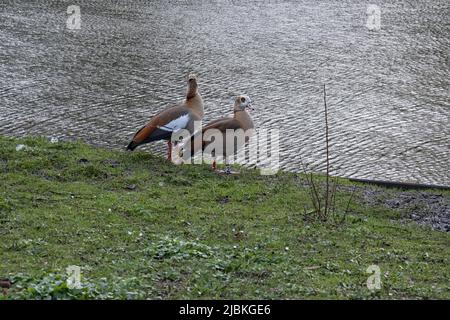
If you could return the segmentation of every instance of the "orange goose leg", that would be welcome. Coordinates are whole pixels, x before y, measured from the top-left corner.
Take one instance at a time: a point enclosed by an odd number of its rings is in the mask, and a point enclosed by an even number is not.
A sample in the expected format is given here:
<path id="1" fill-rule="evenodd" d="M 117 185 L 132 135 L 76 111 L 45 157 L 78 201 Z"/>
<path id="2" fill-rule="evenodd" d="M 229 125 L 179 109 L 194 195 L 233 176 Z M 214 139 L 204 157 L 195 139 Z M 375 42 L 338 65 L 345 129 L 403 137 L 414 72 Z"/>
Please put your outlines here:
<path id="1" fill-rule="evenodd" d="M 172 144 L 171 140 L 168 140 L 168 149 L 167 160 L 170 161 L 171 161 L 172 157 Z"/>

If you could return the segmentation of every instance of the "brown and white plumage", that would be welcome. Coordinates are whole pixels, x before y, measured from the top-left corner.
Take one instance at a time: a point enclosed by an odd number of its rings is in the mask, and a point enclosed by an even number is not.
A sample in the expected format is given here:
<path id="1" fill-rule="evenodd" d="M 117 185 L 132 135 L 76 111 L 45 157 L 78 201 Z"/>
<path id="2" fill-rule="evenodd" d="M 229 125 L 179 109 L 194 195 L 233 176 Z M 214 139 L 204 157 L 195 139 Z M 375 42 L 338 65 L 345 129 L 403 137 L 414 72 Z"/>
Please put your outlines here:
<path id="1" fill-rule="evenodd" d="M 214 157 L 221 156 L 226 159 L 229 156 L 233 155 L 245 144 L 246 140 L 240 139 L 242 140 L 232 141 L 233 146 L 232 150 L 227 150 L 227 141 L 226 136 L 227 130 L 238 130 L 240 129 L 248 133 L 248 130 L 255 128 L 251 117 L 247 111 L 247 109 L 252 109 L 250 96 L 242 95 L 235 98 L 233 113 L 234 111 L 233 117 L 226 117 L 214 120 L 202 128 L 201 137 L 201 144 L 198 144 L 199 140 L 197 136 L 199 133 L 191 137 L 189 147 L 191 155 L 192 156 L 201 150 L 204 151 L 207 146 L 214 142 L 209 139 L 209 136 L 208 132 L 213 133 L 218 131 L 222 134 L 223 148 L 222 147 L 223 153 L 219 155 L 216 151 L 213 155 Z M 249 139 L 247 135 L 245 139 Z M 215 166 L 214 162 L 212 166 Z"/>
<path id="2" fill-rule="evenodd" d="M 201 96 L 198 91 L 197 77 L 191 73 L 188 78 L 187 90 L 185 99 L 173 106 L 167 108 L 152 117 L 146 125 L 136 132 L 131 142 L 128 144 L 127 149 L 132 151 L 133 150 L 140 145 L 159 140 L 168 140 L 168 158 L 170 161 L 172 148 L 171 138 L 172 134 L 182 129 L 187 129 L 192 135 L 194 128 L 194 121 L 200 121 L 203 117 L 203 101 Z"/>

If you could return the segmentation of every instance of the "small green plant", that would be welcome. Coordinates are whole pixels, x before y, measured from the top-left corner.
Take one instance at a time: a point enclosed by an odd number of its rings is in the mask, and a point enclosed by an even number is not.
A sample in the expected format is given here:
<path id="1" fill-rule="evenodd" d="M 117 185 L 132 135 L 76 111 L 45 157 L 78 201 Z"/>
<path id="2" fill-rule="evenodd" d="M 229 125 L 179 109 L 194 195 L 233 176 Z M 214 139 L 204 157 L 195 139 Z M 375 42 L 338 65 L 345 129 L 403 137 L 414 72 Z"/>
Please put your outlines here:
<path id="1" fill-rule="evenodd" d="M 12 297 L 22 299 L 41 299 L 50 300 L 73 299 L 95 299 L 99 294 L 97 286 L 89 282 L 84 282 L 80 288 L 70 288 L 67 284 L 67 276 L 56 273 L 48 273 L 41 278 L 35 279 L 23 274 L 17 274 L 11 277 L 11 280 L 13 284 L 13 288 L 10 294 Z"/>
<path id="2" fill-rule="evenodd" d="M 127 278 L 121 278 L 116 276 L 111 278 L 96 278 L 82 277 L 80 287 L 72 288 L 67 283 L 68 274 L 55 271 L 54 272 L 44 273 L 36 277 L 21 273 L 15 274 L 10 277 L 12 284 L 11 288 L 2 295 L 0 293 L 0 300 L 5 299 L 48 300 L 75 300 L 122 299 L 138 299 L 146 296 L 146 292 L 145 287 L 143 287 L 139 280 L 133 277 Z"/>

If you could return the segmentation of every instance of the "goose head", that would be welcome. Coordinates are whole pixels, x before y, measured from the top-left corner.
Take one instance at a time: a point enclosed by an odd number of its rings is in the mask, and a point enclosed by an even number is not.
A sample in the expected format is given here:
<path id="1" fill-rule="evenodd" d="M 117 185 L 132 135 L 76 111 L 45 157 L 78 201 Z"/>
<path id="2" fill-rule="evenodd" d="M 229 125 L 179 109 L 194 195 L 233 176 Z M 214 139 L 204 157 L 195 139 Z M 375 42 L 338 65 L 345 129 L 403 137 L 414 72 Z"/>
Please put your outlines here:
<path id="1" fill-rule="evenodd" d="M 236 97 L 234 107 L 234 112 L 241 111 L 243 111 L 247 109 L 254 110 L 252 106 L 252 101 L 249 96 L 245 95 L 240 95 Z"/>
<path id="2" fill-rule="evenodd" d="M 188 77 L 187 90 L 187 98 L 191 98 L 195 96 L 198 92 L 197 93 L 198 87 L 197 78 L 196 74 L 191 73 Z"/>

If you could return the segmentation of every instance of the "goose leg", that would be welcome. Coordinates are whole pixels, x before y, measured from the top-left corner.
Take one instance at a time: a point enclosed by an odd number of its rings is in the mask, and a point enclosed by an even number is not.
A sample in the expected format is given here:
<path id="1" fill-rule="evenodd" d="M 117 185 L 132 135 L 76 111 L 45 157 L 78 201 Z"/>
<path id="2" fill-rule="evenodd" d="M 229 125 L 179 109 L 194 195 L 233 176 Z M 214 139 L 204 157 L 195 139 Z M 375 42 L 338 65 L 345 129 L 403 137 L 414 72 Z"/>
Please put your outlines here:
<path id="1" fill-rule="evenodd" d="M 225 166 L 224 173 L 227 174 L 231 174 L 231 169 L 230 165 L 227 164 L 227 159 L 225 156 L 224 160 L 224 164 Z"/>
<path id="2" fill-rule="evenodd" d="M 216 171 L 217 167 L 216 160 L 215 157 L 211 165 L 211 169 L 214 171 Z"/>
<path id="3" fill-rule="evenodd" d="M 172 143 L 169 139 L 168 141 L 168 149 L 167 160 L 170 161 L 171 161 L 172 157 Z"/>

